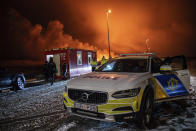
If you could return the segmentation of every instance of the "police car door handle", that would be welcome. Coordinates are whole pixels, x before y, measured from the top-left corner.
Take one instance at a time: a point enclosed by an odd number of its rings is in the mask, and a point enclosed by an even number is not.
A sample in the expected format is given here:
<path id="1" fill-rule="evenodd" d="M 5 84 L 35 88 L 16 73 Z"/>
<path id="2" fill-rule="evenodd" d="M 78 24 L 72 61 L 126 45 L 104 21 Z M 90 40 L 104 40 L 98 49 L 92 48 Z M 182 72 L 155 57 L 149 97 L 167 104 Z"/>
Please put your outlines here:
<path id="1" fill-rule="evenodd" d="M 184 76 L 189 75 L 186 73 L 180 73 L 175 71 L 174 73 L 175 75 Z"/>
<path id="2" fill-rule="evenodd" d="M 186 73 L 178 73 L 178 75 L 183 76 L 189 75 Z"/>

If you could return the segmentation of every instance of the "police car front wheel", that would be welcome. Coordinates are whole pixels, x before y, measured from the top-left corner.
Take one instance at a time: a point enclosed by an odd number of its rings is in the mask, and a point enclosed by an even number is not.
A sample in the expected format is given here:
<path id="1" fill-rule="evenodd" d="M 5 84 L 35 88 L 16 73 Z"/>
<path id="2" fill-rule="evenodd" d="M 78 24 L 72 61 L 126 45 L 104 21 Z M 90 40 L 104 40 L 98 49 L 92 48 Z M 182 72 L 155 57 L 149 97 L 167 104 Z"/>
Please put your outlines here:
<path id="1" fill-rule="evenodd" d="M 148 126 L 150 124 L 151 120 L 153 107 L 151 98 L 149 96 L 146 100 L 145 105 L 144 117 L 143 122 L 144 120 L 143 124 L 144 122 L 145 126 Z"/>
<path id="2" fill-rule="evenodd" d="M 147 89 L 144 93 L 142 99 L 140 110 L 136 116 L 136 123 L 139 127 L 146 128 L 144 127 L 150 128 L 151 123 L 152 119 L 152 114 L 154 101 L 153 90 L 151 87 Z"/>

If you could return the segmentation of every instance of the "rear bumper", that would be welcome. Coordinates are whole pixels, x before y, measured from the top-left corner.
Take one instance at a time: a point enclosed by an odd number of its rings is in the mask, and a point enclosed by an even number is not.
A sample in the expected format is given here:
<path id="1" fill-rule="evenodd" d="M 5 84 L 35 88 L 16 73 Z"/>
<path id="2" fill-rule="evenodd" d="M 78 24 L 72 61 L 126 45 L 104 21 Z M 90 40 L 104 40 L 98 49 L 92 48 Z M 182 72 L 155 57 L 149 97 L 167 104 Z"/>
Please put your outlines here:
<path id="1" fill-rule="evenodd" d="M 12 81 L 10 80 L 1 80 L 0 83 L 0 90 L 3 90 L 13 88 L 12 83 Z"/>
<path id="2" fill-rule="evenodd" d="M 95 112 L 79 109 L 74 107 L 74 101 L 73 101 L 68 97 L 67 93 L 63 92 L 63 94 L 64 104 L 68 112 L 72 113 L 71 114 L 79 116 L 96 120 L 113 122 L 124 121 L 132 119 L 136 118 L 135 117 L 135 113 L 137 109 L 136 108 L 137 103 L 136 98 L 123 99 L 115 100 L 108 100 L 108 103 L 100 105 L 97 105 L 98 110 L 99 111 Z"/>
<path id="3" fill-rule="evenodd" d="M 0 80 L 0 87 L 4 87 L 11 86 L 12 82 L 12 80 L 8 79 L 4 80 Z"/>
<path id="4" fill-rule="evenodd" d="M 0 89 L 0 91 L 3 90 L 14 88 L 11 86 L 1 86 Z"/>

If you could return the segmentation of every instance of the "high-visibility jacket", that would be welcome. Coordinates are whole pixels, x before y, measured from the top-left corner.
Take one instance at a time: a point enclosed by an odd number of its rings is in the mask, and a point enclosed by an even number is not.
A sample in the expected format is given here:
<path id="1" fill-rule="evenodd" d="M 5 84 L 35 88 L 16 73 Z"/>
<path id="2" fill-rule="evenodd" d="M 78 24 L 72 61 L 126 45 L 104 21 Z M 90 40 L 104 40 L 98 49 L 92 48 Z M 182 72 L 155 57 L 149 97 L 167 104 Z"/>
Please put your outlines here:
<path id="1" fill-rule="evenodd" d="M 101 65 L 105 64 L 108 60 L 106 59 L 102 59 L 101 61 Z"/>
<path id="2" fill-rule="evenodd" d="M 97 65 L 97 61 L 92 60 L 90 63 L 92 67 L 96 67 Z"/>

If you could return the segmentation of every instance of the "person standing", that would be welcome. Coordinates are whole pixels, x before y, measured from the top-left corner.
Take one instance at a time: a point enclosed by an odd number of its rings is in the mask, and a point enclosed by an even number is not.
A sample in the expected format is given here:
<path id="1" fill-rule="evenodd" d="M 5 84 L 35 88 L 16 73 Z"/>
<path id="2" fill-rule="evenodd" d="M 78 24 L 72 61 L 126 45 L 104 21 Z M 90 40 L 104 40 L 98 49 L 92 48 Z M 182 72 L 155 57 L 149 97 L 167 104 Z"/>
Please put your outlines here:
<path id="1" fill-rule="evenodd" d="M 97 65 L 97 61 L 95 57 L 93 57 L 93 58 L 90 63 L 90 64 L 92 68 L 92 72 L 95 71 Z"/>
<path id="2" fill-rule="evenodd" d="M 53 61 L 53 58 L 51 56 L 48 64 L 49 80 L 51 81 L 51 84 L 52 86 L 55 80 L 55 78 L 57 71 L 56 65 Z"/>
<path id="3" fill-rule="evenodd" d="M 107 61 L 107 59 L 105 59 L 105 56 L 103 56 L 101 61 L 101 65 L 105 64 Z"/>
<path id="4" fill-rule="evenodd" d="M 67 69 L 65 61 L 62 65 L 62 71 L 65 81 L 67 78 Z"/>

